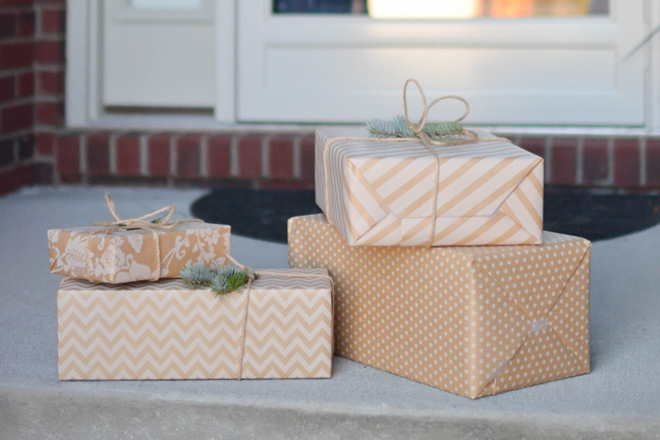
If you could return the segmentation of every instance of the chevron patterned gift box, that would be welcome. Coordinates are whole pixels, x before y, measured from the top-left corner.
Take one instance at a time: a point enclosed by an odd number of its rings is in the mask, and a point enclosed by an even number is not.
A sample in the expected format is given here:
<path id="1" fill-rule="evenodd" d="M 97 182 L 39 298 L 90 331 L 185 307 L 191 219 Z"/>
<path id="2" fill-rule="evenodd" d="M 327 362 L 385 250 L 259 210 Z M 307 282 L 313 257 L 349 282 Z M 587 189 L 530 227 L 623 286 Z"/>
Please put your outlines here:
<path id="1" fill-rule="evenodd" d="M 189 289 L 178 279 L 117 285 L 99 284 L 68 278 L 62 281 L 57 297 L 58 323 L 58 379 L 64 380 L 183 379 L 327 378 L 331 376 L 333 307 L 331 285 L 327 279 L 264 275 L 252 283 L 251 288 L 231 293 L 219 299 L 210 289 Z M 310 270 L 269 270 L 289 274 L 328 274 L 324 269 Z"/>
<path id="2" fill-rule="evenodd" d="M 351 245 L 386 246 L 416 246 L 538 244 L 541 240 L 543 209 L 543 159 L 516 146 L 506 140 L 479 133 L 479 140 L 460 145 L 423 145 L 418 139 L 397 139 L 372 137 L 366 128 L 323 128 L 316 131 L 316 201 L 327 217 Z"/>
<path id="3" fill-rule="evenodd" d="M 335 281 L 335 354 L 467 397 L 476 398 L 589 372 L 589 288 L 590 242 L 581 238 L 547 232 L 543 232 L 543 244 L 535 246 L 397 247 L 351 247 L 322 214 L 289 219 L 289 248 L 290 266 L 298 268 L 326 268 Z"/>

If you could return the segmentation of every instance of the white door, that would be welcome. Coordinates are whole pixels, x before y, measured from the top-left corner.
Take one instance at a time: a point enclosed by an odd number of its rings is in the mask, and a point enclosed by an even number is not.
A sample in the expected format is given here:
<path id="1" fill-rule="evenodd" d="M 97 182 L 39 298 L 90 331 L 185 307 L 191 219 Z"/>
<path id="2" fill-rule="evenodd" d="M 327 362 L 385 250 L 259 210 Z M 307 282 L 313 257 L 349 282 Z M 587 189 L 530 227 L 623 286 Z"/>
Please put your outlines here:
<path id="1" fill-rule="evenodd" d="M 472 111 L 466 122 L 471 124 L 534 125 L 595 125 L 635 126 L 644 124 L 644 64 L 643 51 L 624 61 L 625 56 L 644 36 L 644 2 L 640 0 L 610 0 L 608 15 L 576 17 L 444 19 L 378 19 L 363 15 L 299 14 L 274 13 L 271 0 L 239 0 L 237 4 L 237 33 L 236 118 L 240 122 L 361 122 L 375 117 L 386 118 L 402 113 L 401 88 L 406 78 L 413 77 L 419 80 L 430 98 L 448 94 L 459 94 L 470 102 Z M 431 119 L 448 119 L 461 111 L 447 103 L 446 114 L 431 115 Z"/>

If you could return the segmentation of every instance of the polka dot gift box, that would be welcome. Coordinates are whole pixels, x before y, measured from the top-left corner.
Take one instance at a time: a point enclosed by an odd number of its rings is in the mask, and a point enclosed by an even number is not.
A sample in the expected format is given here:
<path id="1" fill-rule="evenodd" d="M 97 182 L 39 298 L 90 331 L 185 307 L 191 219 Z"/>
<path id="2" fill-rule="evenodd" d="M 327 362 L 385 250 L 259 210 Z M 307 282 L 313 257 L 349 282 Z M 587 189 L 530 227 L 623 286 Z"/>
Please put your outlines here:
<path id="1" fill-rule="evenodd" d="M 289 219 L 289 261 L 292 268 L 327 268 L 335 281 L 335 351 L 337 355 L 470 398 L 477 398 L 589 372 L 589 288 L 590 242 L 585 239 L 548 232 L 542 233 L 543 244 L 530 246 L 400 247 L 350 246 L 338 231 L 320 214 Z"/>

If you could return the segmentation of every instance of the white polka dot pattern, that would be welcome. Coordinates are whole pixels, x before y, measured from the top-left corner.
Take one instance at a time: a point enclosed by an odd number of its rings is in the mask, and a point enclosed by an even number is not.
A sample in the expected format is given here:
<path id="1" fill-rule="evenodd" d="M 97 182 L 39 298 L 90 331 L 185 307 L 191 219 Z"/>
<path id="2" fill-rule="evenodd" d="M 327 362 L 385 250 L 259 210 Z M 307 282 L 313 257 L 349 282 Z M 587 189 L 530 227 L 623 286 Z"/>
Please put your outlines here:
<path id="1" fill-rule="evenodd" d="M 297 268 L 326 267 L 335 281 L 335 350 L 338 355 L 470 398 L 475 398 L 589 372 L 589 283 L 590 243 L 585 239 L 547 232 L 543 233 L 543 244 L 534 246 L 442 247 L 431 248 L 409 247 L 351 247 L 322 214 L 289 219 L 289 264 Z"/>

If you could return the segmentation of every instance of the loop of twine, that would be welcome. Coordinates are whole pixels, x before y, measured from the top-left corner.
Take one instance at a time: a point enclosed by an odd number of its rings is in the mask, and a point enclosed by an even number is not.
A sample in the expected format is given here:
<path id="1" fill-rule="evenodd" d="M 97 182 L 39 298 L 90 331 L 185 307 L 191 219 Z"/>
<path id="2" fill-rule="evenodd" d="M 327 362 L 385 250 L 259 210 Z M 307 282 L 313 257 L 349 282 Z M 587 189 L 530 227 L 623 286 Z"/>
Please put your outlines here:
<path id="1" fill-rule="evenodd" d="M 248 276 L 248 282 L 246 288 L 246 302 L 243 326 L 241 344 L 239 368 L 237 380 L 242 380 L 242 375 L 245 350 L 245 342 L 247 334 L 247 327 L 249 315 L 250 295 L 253 281 L 265 275 L 289 278 L 304 278 L 327 279 L 331 287 L 331 306 L 334 310 L 334 283 L 332 279 L 329 275 L 317 274 L 298 274 L 282 272 L 264 271 L 260 270 L 256 271 L 250 267 L 240 263 L 228 253 L 226 255 L 230 261 L 240 269 L 246 272 Z"/>
<path id="2" fill-rule="evenodd" d="M 463 129 L 462 138 L 442 141 L 431 139 L 423 130 L 426 124 L 430 108 L 443 100 L 454 99 L 464 103 L 465 111 L 455 122 L 461 122 L 470 112 L 470 106 L 466 99 L 453 95 L 448 95 L 435 99 L 427 105 L 426 97 L 420 84 L 416 79 L 410 78 L 404 83 L 403 92 L 404 119 L 416 137 L 404 138 L 396 138 L 388 139 L 388 142 L 401 142 L 417 140 L 435 157 L 435 190 L 432 204 L 431 221 L 431 231 L 426 246 L 431 247 L 434 242 L 437 218 L 437 198 L 440 182 L 440 158 L 433 146 L 443 147 L 470 144 L 483 141 L 499 141 L 511 143 L 509 139 L 494 136 L 488 137 L 481 137 L 472 130 Z M 323 147 L 324 195 L 325 212 L 328 222 L 332 224 L 330 213 L 328 150 L 331 144 L 344 141 L 377 141 L 382 139 L 369 137 L 339 137 L 327 142 Z M 411 122 L 408 115 L 407 90 L 410 83 L 416 86 L 420 94 L 423 106 L 422 115 L 417 123 Z"/>
<path id="3" fill-rule="evenodd" d="M 435 237 L 437 218 L 437 203 L 440 181 L 440 158 L 437 152 L 433 147 L 434 142 L 423 130 L 426 124 L 429 110 L 435 105 L 443 100 L 454 99 L 463 103 L 465 107 L 465 112 L 454 122 L 460 122 L 469 114 L 470 110 L 469 104 L 464 98 L 452 95 L 443 96 L 433 100 L 430 104 L 427 104 L 426 97 L 420 84 L 416 79 L 411 78 L 404 83 L 403 92 L 403 97 L 404 117 L 409 127 L 422 144 L 431 154 L 435 160 L 435 170 L 434 174 L 435 190 L 432 199 L 431 224 L 430 235 L 428 241 L 428 247 L 432 246 Z M 423 108 L 422 115 L 417 123 L 411 122 L 408 115 L 407 91 L 410 83 L 415 85 L 421 97 Z"/>
<path id="4" fill-rule="evenodd" d="M 157 270 L 153 272 L 154 276 L 148 281 L 157 281 L 160 277 L 162 268 L 160 242 L 160 237 L 156 230 L 169 230 L 181 224 L 190 223 L 202 222 L 202 220 L 196 219 L 169 221 L 174 214 L 176 209 L 175 205 L 169 205 L 152 212 L 136 218 L 120 219 L 116 212 L 115 204 L 109 194 L 105 194 L 105 199 L 109 210 L 114 220 L 111 222 L 94 222 L 92 226 L 99 226 L 99 228 L 88 234 L 87 245 L 87 251 L 88 259 L 91 254 L 90 245 L 92 235 L 103 233 L 108 233 L 113 230 L 119 230 L 142 229 L 150 232 L 156 246 L 156 258 Z M 86 268 L 86 275 L 89 280 L 92 276 L 92 268 L 88 261 Z M 158 216 L 163 213 L 166 213 L 164 217 L 160 218 L 158 222 L 154 223 L 148 219 Z"/>

